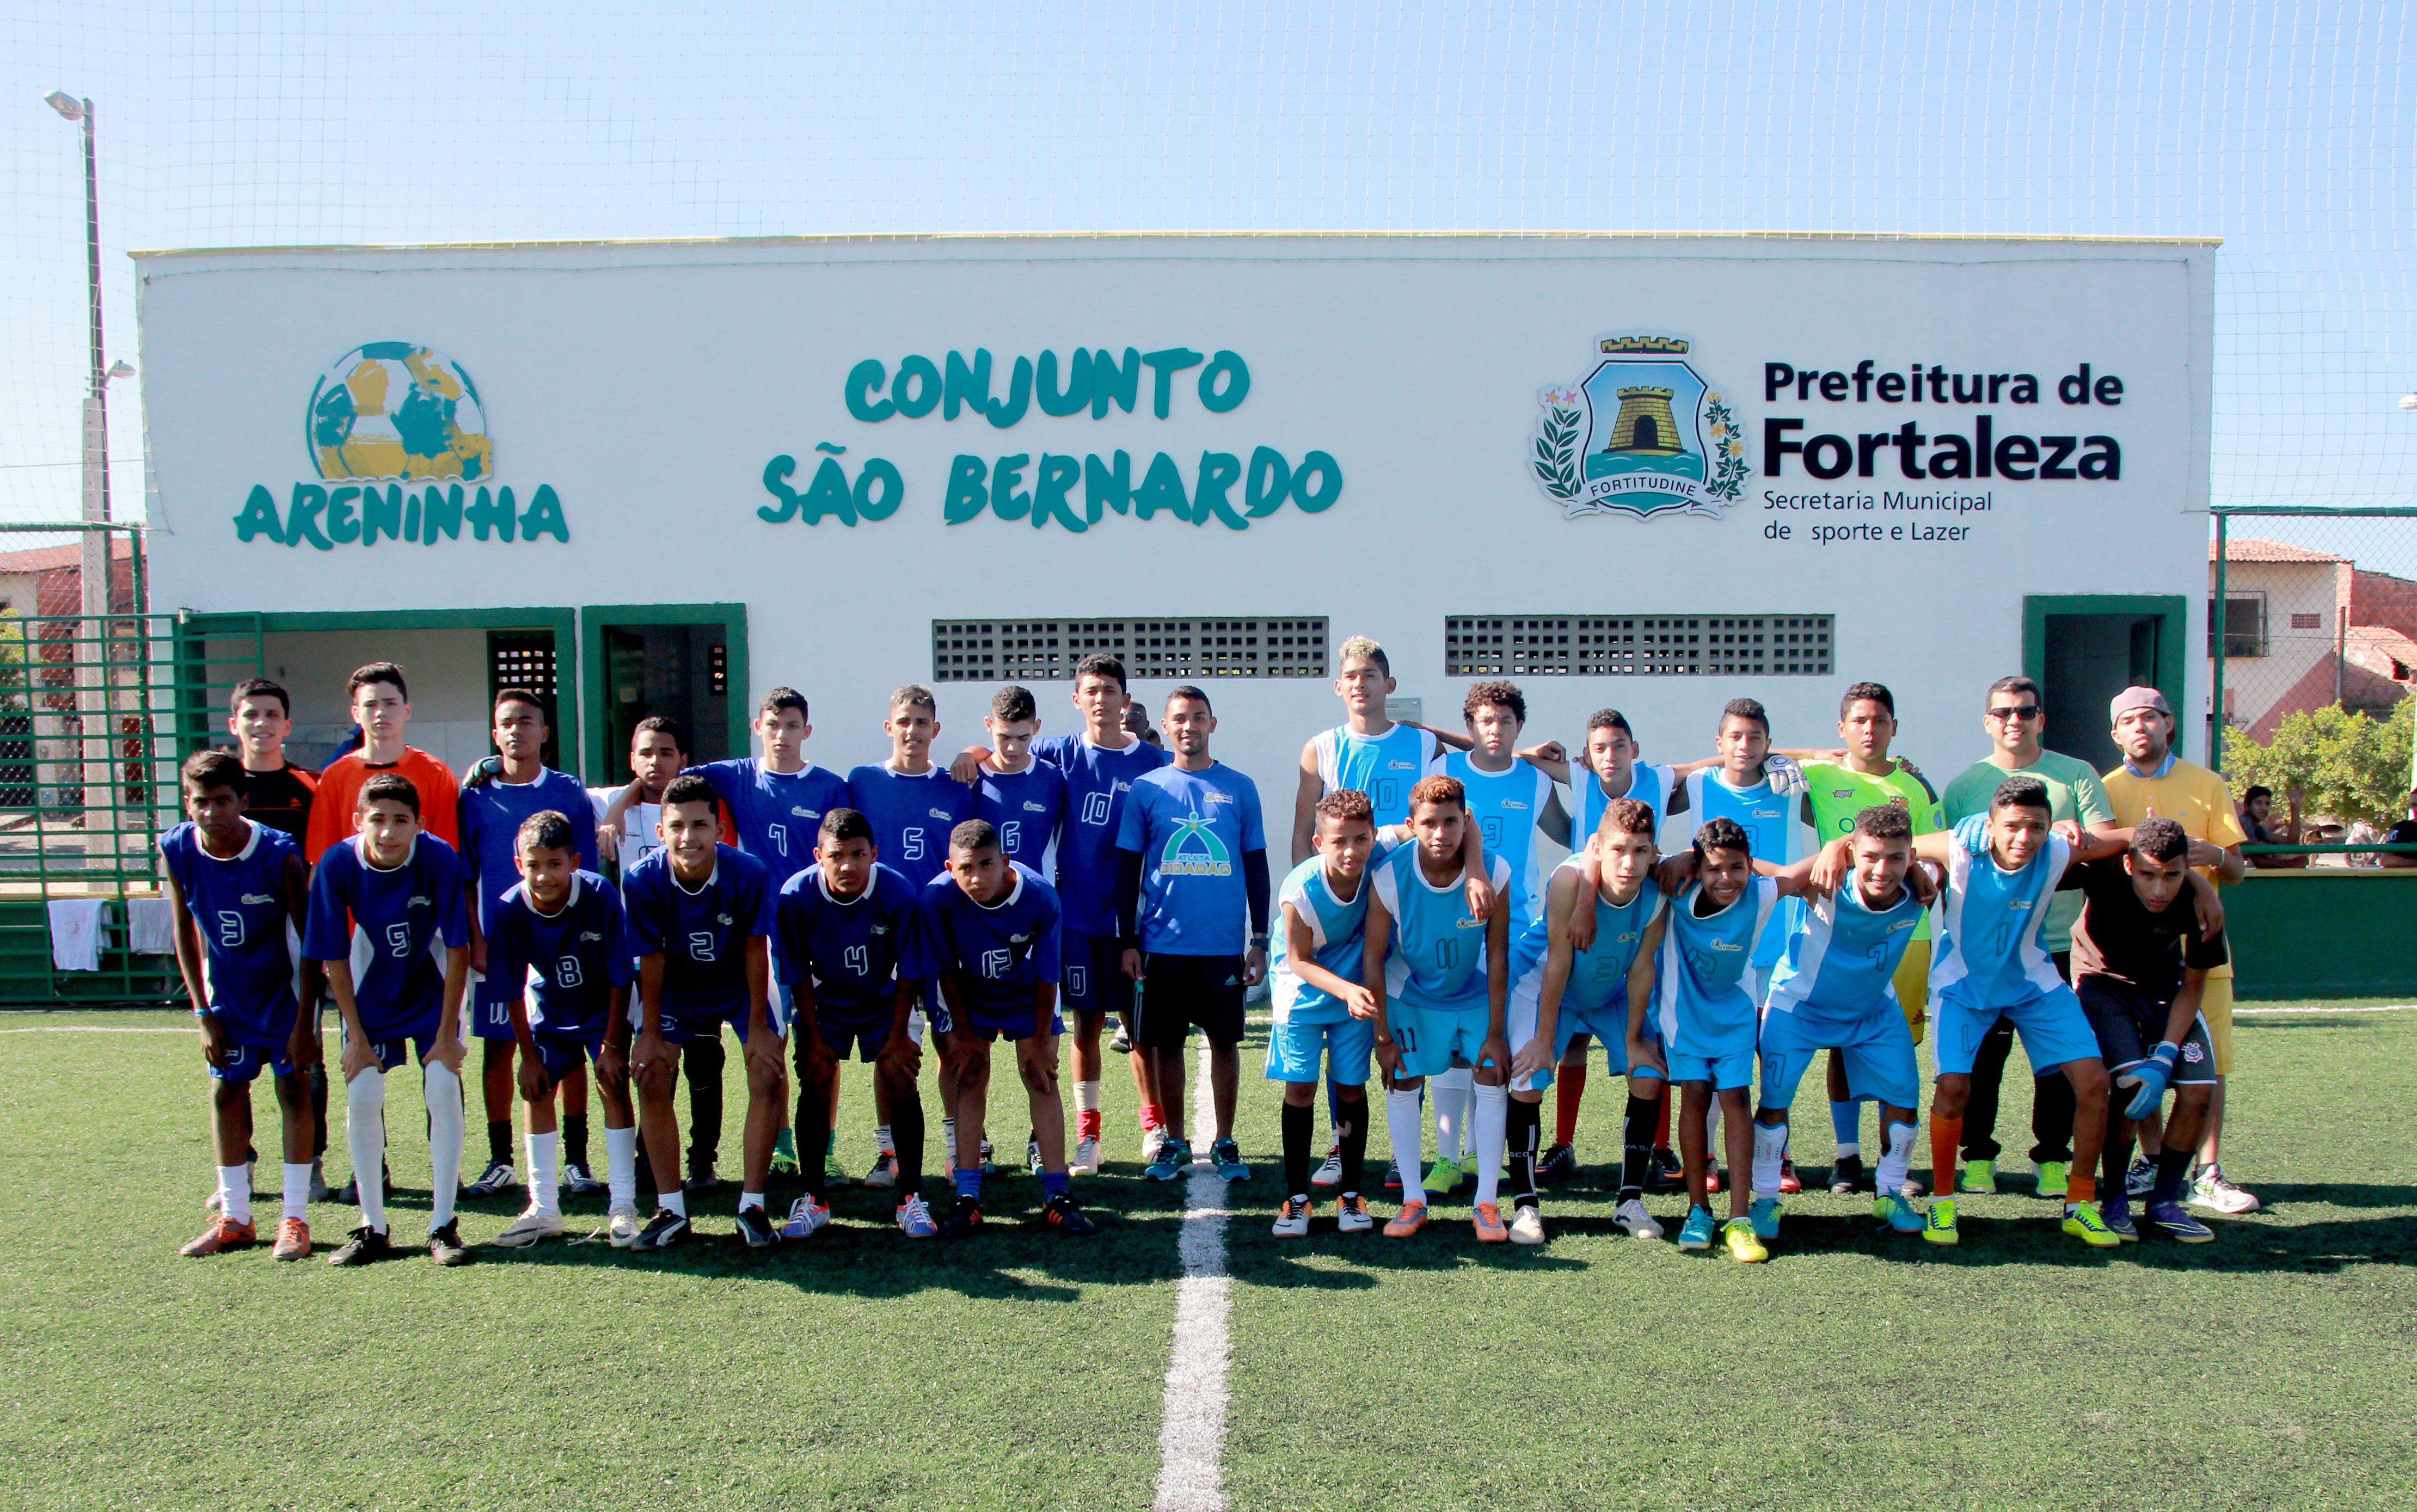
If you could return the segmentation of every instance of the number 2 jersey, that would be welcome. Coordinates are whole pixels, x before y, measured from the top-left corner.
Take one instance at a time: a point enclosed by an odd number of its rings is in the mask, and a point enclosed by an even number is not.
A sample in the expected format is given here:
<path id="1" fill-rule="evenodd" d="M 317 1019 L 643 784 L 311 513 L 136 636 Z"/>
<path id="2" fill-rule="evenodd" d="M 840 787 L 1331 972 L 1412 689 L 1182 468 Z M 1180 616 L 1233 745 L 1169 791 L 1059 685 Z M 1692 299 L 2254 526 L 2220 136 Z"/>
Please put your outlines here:
<path id="1" fill-rule="evenodd" d="M 747 940 L 772 935 L 775 892 L 766 864 L 728 844 L 716 844 L 714 869 L 695 889 L 678 880 L 667 848 L 659 846 L 628 867 L 622 886 L 630 951 L 638 958 L 656 953 L 664 957 L 660 1012 L 690 1021 L 729 1019 L 744 1023 L 751 1009 L 746 965 Z"/>
<path id="2" fill-rule="evenodd" d="M 227 1026 L 237 1043 L 265 1046 L 282 1043 L 299 1005 L 294 992 L 294 959 L 289 946 L 285 874 L 289 858 L 299 857 L 299 847 L 289 836 L 247 818 L 248 840 L 236 856 L 221 859 L 207 854 L 196 824 L 180 823 L 161 837 L 158 845 L 203 943 L 203 974 L 210 1013 Z"/>
<path id="3" fill-rule="evenodd" d="M 358 833 L 324 853 L 312 879 L 303 945 L 305 959 L 351 963 L 355 997 L 363 1029 L 372 1041 L 431 1036 L 440 1024 L 445 976 L 442 950 L 468 945 L 469 932 L 463 868 L 456 851 L 441 839 L 425 832 L 416 835 L 403 862 L 387 869 L 367 861 L 368 838 Z"/>
<path id="4" fill-rule="evenodd" d="M 612 1021 L 614 990 L 628 988 L 633 975 L 622 901 L 609 881 L 583 868 L 572 872 L 569 893 L 558 909 L 549 914 L 539 908 L 525 882 L 514 885 L 496 905 L 488 942 L 490 975 L 506 992 L 520 985 L 532 1031 L 554 1038 L 594 1040 L 603 1037 Z"/>

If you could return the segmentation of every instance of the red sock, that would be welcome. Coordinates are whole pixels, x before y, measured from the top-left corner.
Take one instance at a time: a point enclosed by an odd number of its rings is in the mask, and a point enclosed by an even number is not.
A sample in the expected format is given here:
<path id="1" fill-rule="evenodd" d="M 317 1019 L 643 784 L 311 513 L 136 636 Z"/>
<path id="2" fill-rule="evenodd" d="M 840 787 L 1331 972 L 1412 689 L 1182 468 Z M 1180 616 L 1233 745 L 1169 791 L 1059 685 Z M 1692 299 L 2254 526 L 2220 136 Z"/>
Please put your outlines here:
<path id="1" fill-rule="evenodd" d="M 1141 1105 L 1139 1116 L 1141 1128 L 1146 1131 L 1154 1128 L 1163 1127 L 1164 1122 L 1162 1110 L 1155 1104 L 1145 1103 Z"/>
<path id="2" fill-rule="evenodd" d="M 1655 1146 L 1657 1150 L 1666 1151 L 1670 1149 L 1672 1106 L 1677 1099 L 1675 1092 L 1665 1092 L 1659 1104 L 1660 1109 L 1655 1136 Z"/>
<path id="3" fill-rule="evenodd" d="M 1558 1069 L 1555 1143 L 1573 1146 L 1576 1125 L 1589 1067 L 1582 1065 L 1562 1066 Z"/>
<path id="4" fill-rule="evenodd" d="M 1095 1109 L 1077 1111 L 1077 1139 L 1098 1141 L 1102 1136 L 1102 1123 L 1101 1111 Z"/>
<path id="5" fill-rule="evenodd" d="M 1948 1118 L 1934 1112 L 1929 1123 L 1933 1162 L 1932 1188 L 1934 1196 L 1952 1197 L 1955 1191 L 1957 1164 L 1961 1142 L 1962 1117 Z"/>

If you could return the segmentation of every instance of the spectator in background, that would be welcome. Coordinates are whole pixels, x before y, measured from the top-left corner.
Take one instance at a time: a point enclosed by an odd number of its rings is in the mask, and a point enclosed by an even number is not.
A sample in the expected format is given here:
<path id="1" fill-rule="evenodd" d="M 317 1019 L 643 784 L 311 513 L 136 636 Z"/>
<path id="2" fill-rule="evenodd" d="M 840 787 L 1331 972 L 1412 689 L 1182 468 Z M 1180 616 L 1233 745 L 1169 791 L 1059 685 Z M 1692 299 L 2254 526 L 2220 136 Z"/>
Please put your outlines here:
<path id="1" fill-rule="evenodd" d="M 2391 826 L 2384 836 L 2384 842 L 2397 844 L 2417 844 L 2417 790 L 2412 790 L 2408 796 L 2406 815 Z M 2403 869 L 2417 868 L 2417 854 L 2381 853 L 2377 859 L 2381 868 Z"/>
<path id="2" fill-rule="evenodd" d="M 2287 790 L 2288 817 L 2279 830 L 2270 826 L 2273 792 L 2264 785 L 2253 785 L 2246 791 L 2239 806 L 2240 824 L 2249 845 L 2303 843 L 2302 790 L 2296 786 Z M 2308 855 L 2259 854 L 2245 857 L 2252 868 L 2262 869 L 2295 869 L 2307 868 L 2311 859 Z"/>

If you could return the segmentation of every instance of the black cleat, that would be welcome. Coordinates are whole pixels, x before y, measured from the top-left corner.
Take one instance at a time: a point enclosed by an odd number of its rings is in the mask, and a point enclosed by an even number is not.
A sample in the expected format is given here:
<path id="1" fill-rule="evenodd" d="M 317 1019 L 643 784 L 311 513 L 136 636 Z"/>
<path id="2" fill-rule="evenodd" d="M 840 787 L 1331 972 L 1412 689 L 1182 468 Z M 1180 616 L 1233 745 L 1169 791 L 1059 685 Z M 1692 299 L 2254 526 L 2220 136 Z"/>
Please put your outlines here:
<path id="1" fill-rule="evenodd" d="M 327 1256 L 328 1263 L 342 1266 L 358 1266 L 390 1257 L 393 1252 L 388 1234 L 363 1225 L 350 1231 L 347 1239 Z"/>
<path id="2" fill-rule="evenodd" d="M 636 1249 L 665 1249 L 675 1247 L 690 1230 L 690 1221 L 687 1217 L 665 1208 L 659 1208 L 630 1247 Z"/>
<path id="3" fill-rule="evenodd" d="M 1833 1165 L 1829 1189 L 1835 1195 L 1851 1195 L 1867 1187 L 1868 1178 L 1862 1160 L 1859 1154 L 1838 1156 Z"/>
<path id="4" fill-rule="evenodd" d="M 980 1202 L 970 1197 L 959 1196 L 950 1214 L 941 1226 L 941 1235 L 952 1238 L 967 1237 L 980 1232 L 984 1219 Z"/>
<path id="5" fill-rule="evenodd" d="M 1578 1166 L 1574 1157 L 1574 1149 L 1570 1145 L 1557 1142 L 1547 1149 L 1538 1163 L 1536 1176 L 1541 1183 L 1557 1184 L 1568 1181 L 1577 1173 Z"/>
<path id="6" fill-rule="evenodd" d="M 457 1266 L 469 1263 L 472 1258 L 469 1247 L 463 1242 L 458 1232 L 458 1221 L 450 1221 L 431 1232 L 428 1243 L 431 1257 L 442 1266 Z"/>
<path id="7" fill-rule="evenodd" d="M 746 1207 L 739 1211 L 736 1218 L 738 1236 L 749 1248 L 762 1248 L 773 1246 L 779 1237 L 764 1209 L 756 1207 Z"/>
<path id="8" fill-rule="evenodd" d="M 1067 1235 L 1089 1235 L 1097 1232 L 1097 1225 L 1083 1214 L 1078 1203 L 1068 1193 L 1060 1192 L 1050 1197 L 1041 1213 L 1041 1222 Z"/>
<path id="9" fill-rule="evenodd" d="M 1645 1187 L 1649 1192 L 1664 1193 L 1683 1189 L 1685 1185 L 1683 1168 L 1673 1151 L 1665 1147 L 1657 1147 L 1653 1152 Z"/>

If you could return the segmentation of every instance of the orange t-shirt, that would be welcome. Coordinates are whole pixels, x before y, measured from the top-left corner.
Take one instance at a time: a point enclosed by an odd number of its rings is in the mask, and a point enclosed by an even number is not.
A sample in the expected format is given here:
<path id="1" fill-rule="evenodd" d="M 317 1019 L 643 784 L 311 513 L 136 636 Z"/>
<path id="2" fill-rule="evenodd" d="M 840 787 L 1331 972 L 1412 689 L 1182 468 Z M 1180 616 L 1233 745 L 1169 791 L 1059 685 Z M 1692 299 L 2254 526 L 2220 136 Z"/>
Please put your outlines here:
<path id="1" fill-rule="evenodd" d="M 459 850 L 457 810 L 459 788 L 454 774 L 439 757 L 407 746 L 403 756 L 391 764 L 371 765 L 357 749 L 340 757 L 321 773 L 304 847 L 305 860 L 314 866 L 326 850 L 353 834 L 359 792 L 370 778 L 383 772 L 395 772 L 409 779 L 419 795 L 422 828 Z"/>

